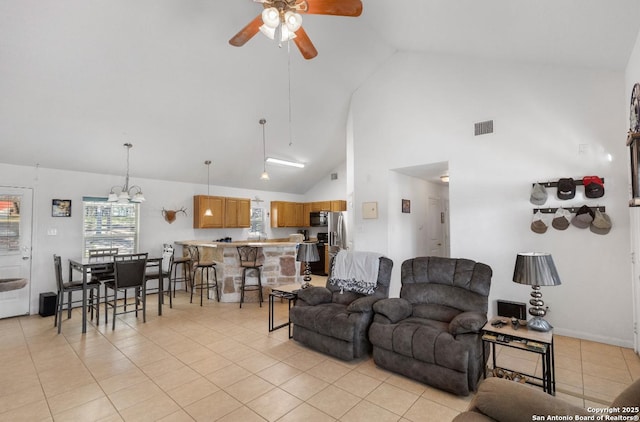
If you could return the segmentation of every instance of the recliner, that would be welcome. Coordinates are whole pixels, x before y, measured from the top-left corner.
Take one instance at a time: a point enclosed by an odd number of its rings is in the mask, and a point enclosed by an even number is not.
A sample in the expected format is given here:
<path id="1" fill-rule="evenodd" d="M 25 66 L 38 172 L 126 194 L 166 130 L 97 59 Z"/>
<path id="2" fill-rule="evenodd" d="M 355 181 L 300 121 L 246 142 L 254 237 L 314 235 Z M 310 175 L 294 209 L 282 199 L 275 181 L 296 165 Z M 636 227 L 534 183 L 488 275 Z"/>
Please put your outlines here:
<path id="1" fill-rule="evenodd" d="M 342 291 L 340 287 L 330 284 L 332 267 L 325 287 L 311 287 L 298 291 L 298 297 L 294 306 L 290 312 L 290 319 L 293 324 L 293 339 L 321 352 L 346 360 L 358 358 L 370 352 L 371 346 L 368 337 L 368 329 L 373 317 L 373 303 L 388 297 L 393 261 L 385 257 L 380 257 L 378 270 L 377 285 L 373 293 L 369 295 L 347 291 Z"/>
<path id="2" fill-rule="evenodd" d="M 373 305 L 375 315 L 369 331 L 369 338 L 373 346 L 373 359 L 378 366 L 404 375 L 443 390 L 460 395 L 468 395 L 470 391 L 475 391 L 484 367 L 482 348 L 481 329 L 487 321 L 488 298 L 493 270 L 487 265 L 470 260 L 436 257 L 419 257 L 404 261 L 401 268 L 401 279 L 402 285 L 400 297 L 381 300 Z"/>

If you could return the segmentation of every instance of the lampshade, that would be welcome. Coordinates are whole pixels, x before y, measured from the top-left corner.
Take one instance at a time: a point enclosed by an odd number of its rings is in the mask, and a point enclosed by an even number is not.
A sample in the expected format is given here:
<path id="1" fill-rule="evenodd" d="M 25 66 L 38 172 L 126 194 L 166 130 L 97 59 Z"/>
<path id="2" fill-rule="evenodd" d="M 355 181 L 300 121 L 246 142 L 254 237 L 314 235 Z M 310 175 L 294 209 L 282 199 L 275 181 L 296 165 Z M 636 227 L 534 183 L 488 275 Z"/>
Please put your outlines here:
<path id="1" fill-rule="evenodd" d="M 275 29 L 280 23 L 280 15 L 278 9 L 274 7 L 270 7 L 264 9 L 262 13 L 262 19 L 264 24 L 268 27 Z"/>
<path id="2" fill-rule="evenodd" d="M 302 22 L 302 18 L 300 14 L 291 11 L 287 11 L 284 16 L 285 24 L 289 31 L 295 32 L 301 28 Z"/>
<path id="3" fill-rule="evenodd" d="M 530 252 L 528 253 L 518 253 L 514 270 L 513 281 L 520 284 L 535 286 L 553 286 L 560 285 L 561 281 L 558 274 L 551 254 L 545 253 Z"/>
<path id="4" fill-rule="evenodd" d="M 315 243 L 300 243 L 298 246 L 297 257 L 296 255 L 296 260 L 300 262 L 316 262 L 320 260 L 317 244 Z"/>

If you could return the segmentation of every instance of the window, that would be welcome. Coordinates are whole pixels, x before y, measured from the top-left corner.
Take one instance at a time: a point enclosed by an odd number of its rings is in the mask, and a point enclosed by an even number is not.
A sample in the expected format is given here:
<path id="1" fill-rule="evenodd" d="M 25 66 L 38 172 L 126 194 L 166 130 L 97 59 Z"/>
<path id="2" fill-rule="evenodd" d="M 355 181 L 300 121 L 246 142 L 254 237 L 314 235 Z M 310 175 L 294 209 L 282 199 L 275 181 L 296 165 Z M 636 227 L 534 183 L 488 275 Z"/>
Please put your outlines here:
<path id="1" fill-rule="evenodd" d="M 19 252 L 20 242 L 20 206 L 22 197 L 18 195 L 0 195 L 0 254 L 9 254 Z"/>
<path id="2" fill-rule="evenodd" d="M 92 249 L 111 248 L 117 247 L 120 254 L 136 253 L 138 246 L 139 204 L 133 203 L 117 203 L 107 202 L 105 198 L 83 197 L 83 245 L 84 257 L 88 256 L 88 250 Z"/>

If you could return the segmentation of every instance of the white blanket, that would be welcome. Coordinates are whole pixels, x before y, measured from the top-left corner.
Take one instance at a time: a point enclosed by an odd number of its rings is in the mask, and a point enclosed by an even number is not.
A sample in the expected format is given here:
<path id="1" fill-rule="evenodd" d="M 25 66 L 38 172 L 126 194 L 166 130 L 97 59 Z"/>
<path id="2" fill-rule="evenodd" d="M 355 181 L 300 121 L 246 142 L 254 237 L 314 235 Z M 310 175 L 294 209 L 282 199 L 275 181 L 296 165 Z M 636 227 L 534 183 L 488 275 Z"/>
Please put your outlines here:
<path id="1" fill-rule="evenodd" d="M 379 258 L 383 255 L 372 252 L 349 251 L 342 250 L 336 256 L 334 260 L 330 284 L 340 287 L 344 290 L 367 294 L 372 294 L 377 286 L 377 282 L 379 265 Z"/>

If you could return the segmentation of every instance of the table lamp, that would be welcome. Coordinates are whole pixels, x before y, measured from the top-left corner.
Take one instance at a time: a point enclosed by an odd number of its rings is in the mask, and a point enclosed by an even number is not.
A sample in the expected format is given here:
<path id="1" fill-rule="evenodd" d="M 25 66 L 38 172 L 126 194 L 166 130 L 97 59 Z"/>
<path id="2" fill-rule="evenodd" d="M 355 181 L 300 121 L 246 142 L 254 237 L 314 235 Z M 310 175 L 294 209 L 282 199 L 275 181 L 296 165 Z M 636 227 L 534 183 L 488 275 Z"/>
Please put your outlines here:
<path id="1" fill-rule="evenodd" d="M 527 252 L 529 253 L 518 253 L 513 276 L 513 281 L 520 284 L 531 285 L 532 287 L 531 298 L 529 302 L 532 306 L 528 312 L 534 317 L 526 323 L 528 328 L 537 331 L 547 332 L 554 328 L 543 318 L 546 314 L 546 311 L 540 290 L 540 286 L 553 286 L 560 285 L 561 282 L 554 263 L 551 254 L 547 253 Z"/>
<path id="2" fill-rule="evenodd" d="M 303 282 L 301 286 L 302 288 L 306 288 L 310 286 L 311 276 L 310 262 L 315 262 L 319 261 L 319 254 L 318 249 L 316 243 L 299 243 L 298 246 L 296 261 L 303 262 L 305 266 L 304 273 Z"/>

